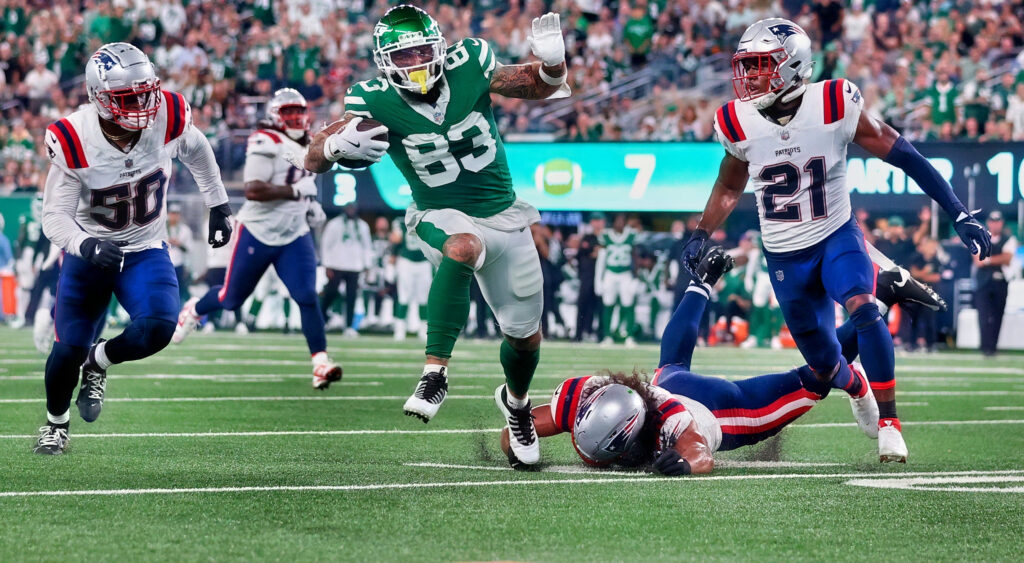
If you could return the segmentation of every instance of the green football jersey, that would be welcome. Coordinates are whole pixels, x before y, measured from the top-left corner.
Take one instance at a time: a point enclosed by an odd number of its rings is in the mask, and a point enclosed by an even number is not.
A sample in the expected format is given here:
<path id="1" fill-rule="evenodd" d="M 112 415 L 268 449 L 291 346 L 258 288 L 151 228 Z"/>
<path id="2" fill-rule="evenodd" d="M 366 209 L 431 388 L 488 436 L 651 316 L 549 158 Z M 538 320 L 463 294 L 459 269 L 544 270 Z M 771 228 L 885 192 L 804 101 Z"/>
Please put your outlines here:
<path id="1" fill-rule="evenodd" d="M 605 259 L 605 266 L 606 270 L 618 273 L 630 271 L 633 263 L 632 254 L 637 232 L 627 227 L 623 232 L 619 233 L 612 230 L 606 230 L 602 232 L 600 243 L 605 249 L 606 254 Z"/>
<path id="2" fill-rule="evenodd" d="M 400 217 L 393 220 L 392 225 L 392 231 L 400 231 L 402 234 L 402 242 L 394 246 L 394 255 L 416 262 L 426 261 L 426 257 L 418 244 L 413 244 L 407 235 L 407 228 L 403 219 Z"/>
<path id="3" fill-rule="evenodd" d="M 654 294 L 664 287 L 666 269 L 664 260 L 659 258 L 650 269 L 638 269 L 637 276 L 643 285 L 644 293 L 650 294 Z"/>
<path id="4" fill-rule="evenodd" d="M 469 38 L 448 47 L 440 96 L 435 105 L 416 101 L 400 92 L 382 77 L 358 83 L 349 88 L 344 99 L 346 112 L 375 119 L 389 128 L 389 155 L 409 183 L 415 204 L 420 210 L 451 208 L 475 217 L 489 217 L 507 209 L 516 199 L 503 145 L 492 112 L 489 90 L 491 76 L 497 65 L 492 51 L 484 40 Z"/>

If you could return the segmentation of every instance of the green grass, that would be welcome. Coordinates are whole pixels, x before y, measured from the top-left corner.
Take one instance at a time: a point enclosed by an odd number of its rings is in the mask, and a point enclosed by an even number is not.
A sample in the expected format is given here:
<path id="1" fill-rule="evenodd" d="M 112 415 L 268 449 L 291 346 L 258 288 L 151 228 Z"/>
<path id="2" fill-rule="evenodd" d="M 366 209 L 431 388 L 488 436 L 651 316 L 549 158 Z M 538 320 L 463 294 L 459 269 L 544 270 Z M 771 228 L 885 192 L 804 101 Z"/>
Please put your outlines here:
<path id="1" fill-rule="evenodd" d="M 856 431 L 852 419 L 847 402 L 835 393 L 768 444 L 718 456 L 724 463 L 711 478 L 666 479 L 639 474 L 578 473 L 582 466 L 565 436 L 543 441 L 544 471 L 529 473 L 506 471 L 494 430 L 502 421 L 489 396 L 502 379 L 495 342 L 459 342 L 452 366 L 451 398 L 429 426 L 401 414 L 401 403 L 414 386 L 422 352 L 415 340 L 400 345 L 383 338 L 330 339 L 332 354 L 346 365 L 346 379 L 323 394 L 310 389 L 308 356 L 301 336 L 201 334 L 148 360 L 112 368 L 104 414 L 93 425 L 82 422 L 72 407 L 71 448 L 56 459 L 31 454 L 32 435 L 44 420 L 43 359 L 32 348 L 29 332 L 0 330 L 0 492 L 118 490 L 116 495 L 0 496 L 0 560 L 540 560 L 868 560 L 1019 560 L 1024 528 L 1024 410 L 992 410 L 985 407 L 1024 407 L 1024 356 L 1008 356 L 989 361 L 967 353 L 897 358 L 901 414 L 911 457 L 907 465 L 878 465 L 875 443 Z M 544 350 L 532 397 L 542 403 L 562 378 L 606 368 L 652 368 L 658 353 L 652 346 L 630 351 L 549 342 Z M 796 352 L 701 349 L 694 364 L 701 373 L 738 377 L 791 367 L 800 361 Z M 870 488 L 848 484 L 852 479 L 908 479 L 911 472 L 930 479 L 961 471 L 987 471 L 997 482 L 924 484 L 940 490 Z M 323 432 L 291 435 L 110 436 L 143 433 L 204 434 L 260 431 Z M 245 491 L 124 494 L 142 489 L 195 489 L 251 486 Z M 817 463 L 827 465 L 742 467 L 741 460 Z M 144 398 L 243 398 L 239 400 L 171 401 L 117 401 Z M 430 431 L 422 433 L 328 433 L 358 430 Z M 982 421 L 994 424 L 927 424 L 923 421 Z M 474 466 L 470 468 L 413 466 L 409 463 Z M 285 486 L 323 489 L 265 490 Z"/>

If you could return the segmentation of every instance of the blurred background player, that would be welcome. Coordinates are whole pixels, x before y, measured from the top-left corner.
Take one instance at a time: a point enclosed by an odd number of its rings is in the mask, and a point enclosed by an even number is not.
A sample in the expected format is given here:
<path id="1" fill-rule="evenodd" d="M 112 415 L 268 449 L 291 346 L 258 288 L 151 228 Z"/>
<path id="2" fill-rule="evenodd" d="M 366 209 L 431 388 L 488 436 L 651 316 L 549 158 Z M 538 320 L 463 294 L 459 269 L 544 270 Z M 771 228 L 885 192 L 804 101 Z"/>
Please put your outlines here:
<path id="1" fill-rule="evenodd" d="M 880 460 L 906 462 L 907 452 L 896 410 L 893 341 L 873 296 L 875 272 L 866 250 L 863 234 L 852 215 L 849 192 L 845 183 L 847 145 L 852 142 L 905 172 L 954 219 L 954 228 L 971 251 L 986 259 L 991 245 L 988 232 L 966 209 L 936 169 L 895 130 L 863 110 L 864 100 L 857 87 L 843 79 L 809 83 L 814 66 L 810 39 L 801 27 L 788 20 L 773 18 L 754 23 L 742 34 L 733 62 L 733 86 L 738 99 L 725 104 L 716 112 L 715 129 L 726 152 L 697 230 L 691 236 L 683 253 L 684 264 L 692 271 L 709 234 L 719 228 L 737 204 L 749 178 L 753 180 L 766 259 L 772 283 L 788 327 L 810 368 L 825 382 L 837 378 L 841 387 L 854 376 L 843 360 L 834 329 L 834 302 L 842 303 L 856 326 L 864 365 L 881 410 L 879 452 Z"/>
<path id="2" fill-rule="evenodd" d="M 209 243 L 214 246 L 227 245 L 231 234 L 229 201 L 209 141 L 191 122 L 191 109 L 180 94 L 162 90 L 150 59 L 138 49 L 124 42 L 103 45 L 86 64 L 86 86 L 91 103 L 48 127 L 45 142 L 51 163 L 44 194 L 43 227 L 46 236 L 65 253 L 58 284 L 54 344 L 46 364 L 47 421 L 34 448 L 38 454 L 62 454 L 68 444 L 69 405 L 81 369 L 82 385 L 76 402 L 83 419 L 90 423 L 98 418 L 103 404 L 107 369 L 114 364 L 145 358 L 163 349 L 171 339 L 179 302 L 177 282 L 165 241 L 165 192 L 171 172 L 171 157 L 177 157 L 192 173 L 210 210 Z M 132 319 L 122 333 L 108 341 L 92 341 L 113 293 Z"/>
<path id="3" fill-rule="evenodd" d="M 342 213 L 327 222 L 321 236 L 321 261 L 326 270 L 328 281 L 321 294 L 321 309 L 325 316 L 334 302 L 340 295 L 339 287 L 344 283 L 345 299 L 345 336 L 353 338 L 358 336 L 356 321 L 356 308 L 360 290 L 360 276 L 369 271 L 373 263 L 374 254 L 369 225 L 359 217 L 357 205 L 353 202 L 344 206 Z"/>
<path id="4" fill-rule="evenodd" d="M 243 304 L 271 264 L 299 308 L 303 332 L 312 358 L 313 370 L 312 386 L 321 391 L 342 377 L 342 369 L 327 356 L 324 326 L 315 288 L 317 260 L 310 225 L 310 215 L 315 222 L 323 214 L 316 199 L 316 188 L 312 174 L 291 164 L 282 157 L 285 152 L 300 154 L 309 142 L 308 106 L 303 96 L 291 88 L 276 91 L 268 103 L 263 127 L 250 135 L 246 153 L 245 178 L 245 203 L 238 213 L 236 239 L 223 285 L 211 287 L 204 296 L 190 299 L 182 308 L 174 334 L 174 342 L 180 343 L 196 328 L 202 316 L 218 310 L 235 310 Z"/>
<path id="5" fill-rule="evenodd" d="M 193 241 L 193 235 L 191 229 L 182 219 L 181 215 L 182 209 L 179 203 L 169 203 L 167 215 L 167 239 L 169 255 L 177 278 L 180 298 L 183 302 L 189 299 L 190 274 L 189 269 L 189 254 Z"/>
<path id="6" fill-rule="evenodd" d="M 393 323 L 393 307 L 394 279 L 392 259 L 393 255 L 393 246 L 391 242 L 391 224 L 386 217 L 380 216 L 375 219 L 371 242 L 371 265 L 365 273 L 363 283 L 363 304 L 365 315 L 360 323 L 360 328 L 383 330 L 391 328 Z"/>
<path id="7" fill-rule="evenodd" d="M 233 250 L 233 244 L 217 248 L 210 247 L 207 252 L 207 258 L 206 263 L 207 269 L 203 277 L 204 282 L 208 288 L 224 285 L 227 269 L 231 261 Z M 235 332 L 240 335 L 248 334 L 249 330 L 246 317 L 243 312 L 243 305 L 240 305 L 231 311 L 230 324 L 228 321 L 229 315 L 225 315 L 225 310 L 215 310 L 208 314 L 208 321 L 203 331 L 212 330 L 216 327 L 229 328 L 233 323 Z"/>
<path id="8" fill-rule="evenodd" d="M 596 341 L 603 339 L 605 328 L 599 324 L 596 333 L 594 328 L 595 312 L 600 311 L 602 304 L 601 297 L 597 292 L 598 281 L 597 276 L 597 266 L 600 253 L 600 242 L 605 226 L 606 216 L 601 212 L 591 212 L 586 230 L 582 235 L 575 256 L 580 287 L 577 302 L 577 314 L 576 331 L 573 339 L 577 342 L 581 342 L 586 338 L 592 338 Z"/>
<path id="9" fill-rule="evenodd" d="M 425 342 L 427 331 L 427 303 L 434 270 L 422 250 L 422 243 L 420 239 L 407 236 L 407 228 L 402 218 L 396 218 L 391 224 L 391 239 L 395 263 L 395 278 L 397 297 L 394 314 L 395 318 L 394 333 L 395 340 L 405 340 L 408 328 L 408 315 L 413 303 L 417 307 L 418 321 L 418 334 Z"/>
<path id="10" fill-rule="evenodd" d="M 603 304 L 602 324 L 606 333 L 601 345 L 612 345 L 615 338 L 622 339 L 627 347 L 636 346 L 632 334 L 635 317 L 635 304 L 637 285 L 633 270 L 633 255 L 637 234 L 634 229 L 626 225 L 626 216 L 620 213 L 616 215 L 613 221 L 612 229 L 604 229 L 599 240 L 601 248 L 599 252 L 596 275 L 599 282 L 595 285 L 597 293 L 601 295 Z M 612 326 L 616 309 L 618 313 L 616 325 Z"/>
<path id="11" fill-rule="evenodd" d="M 995 356 L 1006 305 L 1009 282 L 1019 277 L 1020 267 L 1011 265 L 1017 249 L 1017 239 L 1006 229 L 1002 213 L 995 209 L 987 217 L 986 226 L 992 234 L 992 251 L 989 257 L 979 256 L 975 257 L 976 273 L 976 291 L 974 299 L 978 313 L 981 350 L 985 356 Z"/>
<path id="12" fill-rule="evenodd" d="M 306 168 L 323 173 L 341 158 L 378 162 L 386 150 L 409 184 L 414 202 L 405 213 L 408 229 L 424 242 L 426 256 L 437 268 L 428 299 L 428 336 L 425 366 L 413 396 L 404 404 L 405 414 L 429 421 L 437 412 L 447 394 L 447 367 L 456 341 L 468 318 L 470 281 L 476 276 L 505 336 L 499 352 L 507 383 L 496 389 L 496 401 L 515 437 L 512 446 L 526 465 L 540 461 L 527 392 L 538 362 L 541 337 L 538 324 L 543 310 L 541 265 L 528 227 L 541 219 L 536 209 L 515 197 L 505 153 L 491 105 L 491 94 L 530 100 L 569 96 L 566 80 L 565 47 L 558 15 L 551 12 L 533 20 L 528 43 L 541 62 L 502 66 L 486 41 L 469 38 L 448 46 L 436 21 L 421 9 L 403 4 L 388 11 L 374 29 L 374 59 L 383 76 L 351 86 L 344 98 L 347 122 L 339 132 L 318 134 L 306 156 Z M 364 117 L 377 120 L 381 125 L 361 131 L 358 126 Z M 388 131 L 388 142 L 374 138 Z"/>

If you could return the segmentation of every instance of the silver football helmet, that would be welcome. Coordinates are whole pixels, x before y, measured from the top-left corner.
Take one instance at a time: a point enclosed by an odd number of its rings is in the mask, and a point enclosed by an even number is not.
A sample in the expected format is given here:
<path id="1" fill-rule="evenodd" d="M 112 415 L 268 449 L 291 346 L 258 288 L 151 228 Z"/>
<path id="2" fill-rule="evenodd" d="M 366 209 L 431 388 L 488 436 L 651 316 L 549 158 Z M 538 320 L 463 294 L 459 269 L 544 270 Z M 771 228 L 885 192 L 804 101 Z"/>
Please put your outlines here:
<path id="1" fill-rule="evenodd" d="M 792 21 L 780 18 L 769 18 L 757 22 L 748 27 L 740 38 L 737 51 L 732 60 L 734 89 L 737 97 L 742 101 L 752 101 L 759 110 L 770 106 L 781 96 L 784 102 L 794 99 L 803 93 L 813 69 L 811 40 L 803 29 Z"/>
<path id="2" fill-rule="evenodd" d="M 274 127 L 284 132 L 295 141 L 302 138 L 309 132 L 310 120 L 307 101 L 297 90 L 290 88 L 284 88 L 276 91 L 268 103 L 266 109 L 266 118 L 273 123 Z"/>
<path id="3" fill-rule="evenodd" d="M 102 46 L 89 60 L 86 66 L 86 84 L 89 100 L 95 106 L 100 117 L 128 130 L 140 130 L 150 127 L 154 122 L 161 104 L 160 81 L 157 77 L 154 66 L 142 51 L 127 43 L 111 43 Z"/>
<path id="4" fill-rule="evenodd" d="M 638 438 L 643 428 L 646 416 L 646 408 L 643 398 L 634 390 L 624 385 L 613 383 L 599 388 L 581 402 L 578 408 L 572 435 L 573 443 L 578 453 L 585 462 L 592 465 L 604 465 L 623 455 Z"/>

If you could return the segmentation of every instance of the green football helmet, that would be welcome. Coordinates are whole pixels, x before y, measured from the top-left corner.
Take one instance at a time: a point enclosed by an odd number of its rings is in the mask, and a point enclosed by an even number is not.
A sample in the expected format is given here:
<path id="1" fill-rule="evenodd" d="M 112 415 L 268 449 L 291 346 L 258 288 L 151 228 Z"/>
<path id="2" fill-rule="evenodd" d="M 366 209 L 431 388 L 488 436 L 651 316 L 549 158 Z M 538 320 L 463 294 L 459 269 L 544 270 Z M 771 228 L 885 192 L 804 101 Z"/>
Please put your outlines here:
<path id="1" fill-rule="evenodd" d="M 424 94 L 442 77 L 447 45 L 436 21 L 422 9 L 409 5 L 399 5 L 387 11 L 374 28 L 374 61 L 389 83 L 398 88 Z"/>

